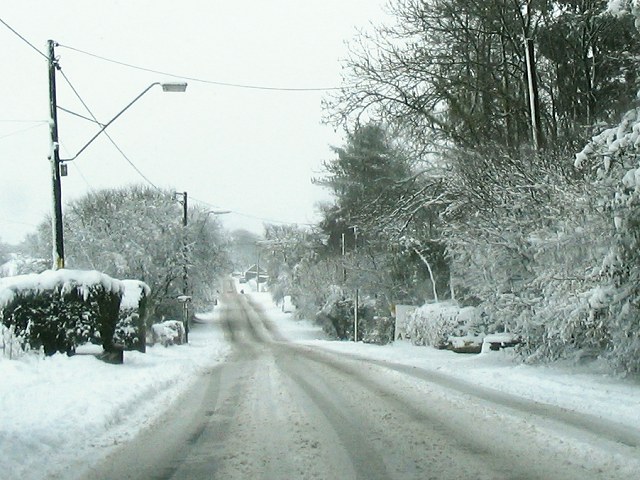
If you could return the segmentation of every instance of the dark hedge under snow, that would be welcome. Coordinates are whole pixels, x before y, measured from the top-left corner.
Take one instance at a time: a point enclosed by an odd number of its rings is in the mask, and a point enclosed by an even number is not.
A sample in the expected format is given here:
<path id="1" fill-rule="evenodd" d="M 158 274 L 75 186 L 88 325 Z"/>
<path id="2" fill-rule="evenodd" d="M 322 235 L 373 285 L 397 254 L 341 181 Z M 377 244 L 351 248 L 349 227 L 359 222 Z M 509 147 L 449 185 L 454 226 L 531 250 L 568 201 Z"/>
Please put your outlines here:
<path id="1" fill-rule="evenodd" d="M 42 347 L 46 355 L 52 355 L 57 352 L 73 354 L 77 346 L 89 342 L 101 344 L 106 351 L 112 350 L 114 333 L 118 321 L 120 304 L 123 293 L 122 283 L 99 272 L 91 271 L 61 270 L 45 272 L 41 274 L 25 275 L 2 279 L 0 286 L 0 320 L 21 342 L 23 348 L 38 349 Z"/>
<path id="2" fill-rule="evenodd" d="M 148 315 L 149 287 L 143 282 L 135 280 L 121 280 L 124 287 L 124 295 L 120 304 L 119 319 L 115 329 L 114 342 L 125 350 L 136 350 L 144 353 L 146 350 L 146 324 Z"/>

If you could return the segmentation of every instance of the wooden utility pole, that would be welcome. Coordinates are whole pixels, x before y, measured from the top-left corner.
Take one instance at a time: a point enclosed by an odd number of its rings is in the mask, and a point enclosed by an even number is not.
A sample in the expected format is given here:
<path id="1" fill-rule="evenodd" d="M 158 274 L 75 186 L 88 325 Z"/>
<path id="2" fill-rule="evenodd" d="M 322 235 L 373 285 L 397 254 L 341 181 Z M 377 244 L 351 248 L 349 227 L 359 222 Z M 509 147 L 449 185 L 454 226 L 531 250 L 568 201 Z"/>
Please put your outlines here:
<path id="1" fill-rule="evenodd" d="M 59 147 L 57 117 L 56 78 L 55 72 L 58 67 L 58 63 L 55 57 L 55 42 L 52 40 L 48 40 L 48 55 L 50 119 L 49 123 L 50 129 L 50 150 L 49 159 L 51 164 L 53 204 L 52 207 L 52 252 L 53 256 L 52 269 L 57 270 L 65 267 L 62 211 L 62 204 Z"/>
<path id="2" fill-rule="evenodd" d="M 183 302 L 183 323 L 185 331 L 185 341 L 188 342 L 189 330 L 189 316 L 188 305 L 191 300 L 188 293 L 188 254 L 187 237 L 188 215 L 188 196 L 187 192 L 175 192 L 176 197 L 181 196 L 183 200 L 177 200 L 183 205 L 183 217 L 182 221 L 183 227 L 182 253 L 183 259 L 183 292 L 181 301 Z"/>

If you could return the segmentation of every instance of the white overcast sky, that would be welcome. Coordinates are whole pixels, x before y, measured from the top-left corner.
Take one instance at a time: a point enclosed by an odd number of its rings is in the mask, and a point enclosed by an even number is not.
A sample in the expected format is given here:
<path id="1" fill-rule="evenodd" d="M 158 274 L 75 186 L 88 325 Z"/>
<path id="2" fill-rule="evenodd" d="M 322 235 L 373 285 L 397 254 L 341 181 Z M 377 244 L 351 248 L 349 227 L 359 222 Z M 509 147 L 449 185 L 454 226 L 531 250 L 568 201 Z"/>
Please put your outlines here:
<path id="1" fill-rule="evenodd" d="M 383 0 L 55 0 L 20 0 L 3 4 L 0 17 L 44 54 L 48 38 L 59 42 L 56 52 L 64 73 L 99 121 L 108 121 L 152 82 L 176 80 L 170 77 L 121 66 L 77 52 L 68 46 L 144 68 L 215 81 L 275 87 L 312 88 L 340 85 L 340 59 L 346 57 L 346 41 L 354 37 L 356 29 L 384 21 Z M 107 130 L 128 157 L 154 185 L 188 192 L 190 197 L 235 213 L 220 217 L 228 228 L 247 228 L 260 232 L 263 221 L 313 222 L 317 220 L 315 204 L 329 195 L 311 182 L 322 161 L 333 157 L 329 146 L 343 143 L 342 133 L 321 124 L 321 92 L 281 92 L 225 87 L 190 81 L 186 94 L 164 93 L 157 87 L 150 91 Z M 47 60 L 0 23 L 2 73 L 0 83 L 0 240 L 15 244 L 34 228 L 51 209 L 48 116 Z M 91 190 L 145 182 L 103 135 L 69 166 L 69 176 L 63 178 L 63 201 L 76 198 Z M 93 136 L 96 126 L 60 111 L 58 115 L 61 157 L 71 157 Z M 62 75 L 57 73 L 58 106 L 88 114 Z"/>

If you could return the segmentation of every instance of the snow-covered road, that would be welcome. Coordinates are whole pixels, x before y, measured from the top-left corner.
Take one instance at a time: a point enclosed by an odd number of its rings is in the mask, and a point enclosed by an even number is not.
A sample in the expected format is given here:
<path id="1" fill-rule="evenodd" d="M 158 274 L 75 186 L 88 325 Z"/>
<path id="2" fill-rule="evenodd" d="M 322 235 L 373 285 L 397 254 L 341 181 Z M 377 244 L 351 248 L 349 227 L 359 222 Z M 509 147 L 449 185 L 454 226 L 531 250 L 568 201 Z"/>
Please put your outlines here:
<path id="1" fill-rule="evenodd" d="M 220 305 L 192 329 L 189 345 L 149 348 L 147 353 L 127 352 L 124 365 L 107 365 L 88 355 L 41 357 L 29 354 L 14 361 L 0 355 L 0 479 L 135 478 L 199 478 L 405 478 L 636 478 L 640 467 L 640 385 L 632 379 L 620 379 L 586 366 L 527 366 L 513 360 L 506 351 L 477 355 L 460 355 L 401 342 L 380 346 L 325 340 L 319 328 L 278 311 L 267 293 L 227 294 Z"/>
<path id="2" fill-rule="evenodd" d="M 225 363 L 209 368 L 158 422 L 85 473 L 85 478 L 264 479 L 442 479 L 481 478 L 486 479 L 537 478 L 541 479 L 632 478 L 640 469 L 637 429 L 600 422 L 595 418 L 488 389 L 475 389 L 470 384 L 444 375 L 385 361 L 373 361 L 320 348 L 317 343 L 304 344 L 285 341 L 278 328 L 260 306 L 244 295 L 226 294 L 216 322 L 206 328 L 221 328 L 234 351 Z"/>

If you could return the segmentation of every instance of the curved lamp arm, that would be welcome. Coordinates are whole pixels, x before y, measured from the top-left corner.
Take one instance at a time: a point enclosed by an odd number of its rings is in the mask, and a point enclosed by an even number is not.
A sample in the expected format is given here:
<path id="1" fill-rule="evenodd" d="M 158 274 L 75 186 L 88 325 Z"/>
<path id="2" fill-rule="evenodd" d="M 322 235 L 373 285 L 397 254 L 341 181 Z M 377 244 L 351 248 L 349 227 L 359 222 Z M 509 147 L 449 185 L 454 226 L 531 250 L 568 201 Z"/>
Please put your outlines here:
<path id="1" fill-rule="evenodd" d="M 154 82 L 147 87 L 108 122 L 102 126 L 102 128 L 78 151 L 72 158 L 66 159 L 60 159 L 60 162 L 67 162 L 75 160 L 86 148 L 118 118 L 154 86 L 161 85 L 164 92 L 184 92 L 187 86 L 187 82 Z"/>

